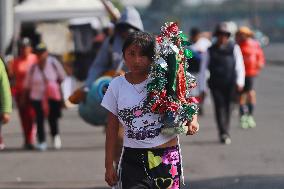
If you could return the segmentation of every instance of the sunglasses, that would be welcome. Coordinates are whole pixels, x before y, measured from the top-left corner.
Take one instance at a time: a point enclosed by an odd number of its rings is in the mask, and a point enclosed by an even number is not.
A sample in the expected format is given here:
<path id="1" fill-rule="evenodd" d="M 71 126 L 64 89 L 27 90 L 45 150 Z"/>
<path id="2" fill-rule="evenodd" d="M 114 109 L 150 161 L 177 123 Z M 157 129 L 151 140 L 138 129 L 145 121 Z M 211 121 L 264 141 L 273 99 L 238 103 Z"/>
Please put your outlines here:
<path id="1" fill-rule="evenodd" d="M 230 37 L 230 33 L 226 32 L 225 32 L 220 31 L 216 33 L 216 36 L 223 36 Z"/>

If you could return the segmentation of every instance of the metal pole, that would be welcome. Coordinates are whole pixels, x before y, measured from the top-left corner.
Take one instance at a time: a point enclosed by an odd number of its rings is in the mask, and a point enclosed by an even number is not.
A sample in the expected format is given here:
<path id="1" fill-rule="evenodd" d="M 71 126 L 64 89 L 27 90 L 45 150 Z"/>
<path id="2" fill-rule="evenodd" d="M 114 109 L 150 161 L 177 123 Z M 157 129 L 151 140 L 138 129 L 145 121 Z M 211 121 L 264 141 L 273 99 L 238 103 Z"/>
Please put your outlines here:
<path id="1" fill-rule="evenodd" d="M 2 0 L 0 0 L 0 56 L 4 55 L 3 54 L 3 34 L 4 26 L 3 28 L 4 24 L 4 19 L 3 21 L 4 16 L 3 14 L 5 10 L 4 5 L 4 1 Z"/>
<path id="2" fill-rule="evenodd" d="M 15 1 L 9 0 L 0 0 L 0 55 L 4 55 L 6 49 L 10 43 L 12 39 L 13 33 L 13 2 Z"/>

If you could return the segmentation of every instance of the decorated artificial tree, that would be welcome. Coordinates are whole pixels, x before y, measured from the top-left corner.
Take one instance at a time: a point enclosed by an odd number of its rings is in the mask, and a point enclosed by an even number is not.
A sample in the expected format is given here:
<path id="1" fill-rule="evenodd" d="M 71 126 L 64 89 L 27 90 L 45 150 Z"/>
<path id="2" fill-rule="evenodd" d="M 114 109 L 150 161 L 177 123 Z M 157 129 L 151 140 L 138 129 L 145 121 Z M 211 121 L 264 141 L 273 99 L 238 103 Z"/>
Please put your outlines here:
<path id="1" fill-rule="evenodd" d="M 174 134 L 172 133 L 180 134 L 187 133 L 188 130 L 187 123 L 191 121 L 194 115 L 197 114 L 198 108 L 196 99 L 190 95 L 190 90 L 196 86 L 196 79 L 187 71 L 188 65 L 186 60 L 192 58 L 192 52 L 184 47 L 189 45 L 188 39 L 184 33 L 179 30 L 177 23 L 170 22 L 161 27 L 161 34 L 156 39 L 157 43 L 156 50 L 156 54 L 151 69 L 149 77 L 150 77 L 150 81 L 147 86 L 149 104 L 153 113 L 158 113 L 162 115 L 162 121 L 164 125 L 162 129 L 162 133 L 167 134 Z"/>

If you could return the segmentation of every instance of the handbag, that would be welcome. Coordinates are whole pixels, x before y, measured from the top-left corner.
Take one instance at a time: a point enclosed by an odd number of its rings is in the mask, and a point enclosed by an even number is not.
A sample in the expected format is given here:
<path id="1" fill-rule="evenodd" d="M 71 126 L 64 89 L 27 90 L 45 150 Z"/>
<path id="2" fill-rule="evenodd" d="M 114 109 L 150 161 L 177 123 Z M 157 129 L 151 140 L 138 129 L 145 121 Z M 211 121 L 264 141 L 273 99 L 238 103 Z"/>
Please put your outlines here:
<path id="1" fill-rule="evenodd" d="M 62 96 L 60 91 L 60 87 L 58 83 L 57 82 L 53 82 L 47 81 L 46 84 L 46 95 L 48 99 L 57 100 L 55 101 L 60 101 L 62 100 Z"/>
<path id="2" fill-rule="evenodd" d="M 61 80 L 59 78 L 54 82 L 48 80 L 42 69 L 40 69 L 41 72 L 44 80 L 45 86 L 45 94 L 47 98 L 52 100 L 59 101 L 63 101 L 63 97 L 61 88 L 60 83 L 61 85 Z M 53 66 L 55 73 L 56 71 L 57 76 L 59 76 L 57 69 L 54 63 L 52 61 L 52 66 Z"/>

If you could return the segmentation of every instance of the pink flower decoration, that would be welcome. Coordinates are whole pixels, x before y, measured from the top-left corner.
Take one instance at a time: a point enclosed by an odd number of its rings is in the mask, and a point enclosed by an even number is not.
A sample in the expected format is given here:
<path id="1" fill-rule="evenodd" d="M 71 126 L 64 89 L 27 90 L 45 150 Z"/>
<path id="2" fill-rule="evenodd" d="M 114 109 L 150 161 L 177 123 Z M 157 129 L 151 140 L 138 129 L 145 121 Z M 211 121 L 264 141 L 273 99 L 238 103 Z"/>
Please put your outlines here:
<path id="1" fill-rule="evenodd" d="M 175 151 L 171 150 L 166 154 L 162 157 L 162 159 L 163 163 L 169 165 L 167 164 L 178 165 L 176 164 L 180 162 L 179 158 L 179 154 L 178 151 L 174 150 Z"/>
<path id="2" fill-rule="evenodd" d="M 141 115 L 142 115 L 143 111 L 142 113 L 142 110 L 136 110 L 134 113 L 135 116 L 138 117 Z"/>
<path id="3" fill-rule="evenodd" d="M 171 175 L 173 179 L 176 175 L 178 175 L 177 167 L 174 165 L 172 165 L 170 170 L 169 172 Z"/>
<path id="4" fill-rule="evenodd" d="M 179 178 L 175 178 L 177 179 L 174 179 L 171 189 L 179 189 Z"/>

